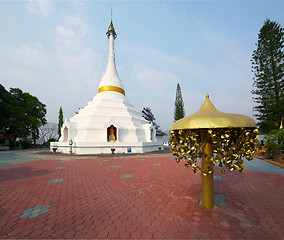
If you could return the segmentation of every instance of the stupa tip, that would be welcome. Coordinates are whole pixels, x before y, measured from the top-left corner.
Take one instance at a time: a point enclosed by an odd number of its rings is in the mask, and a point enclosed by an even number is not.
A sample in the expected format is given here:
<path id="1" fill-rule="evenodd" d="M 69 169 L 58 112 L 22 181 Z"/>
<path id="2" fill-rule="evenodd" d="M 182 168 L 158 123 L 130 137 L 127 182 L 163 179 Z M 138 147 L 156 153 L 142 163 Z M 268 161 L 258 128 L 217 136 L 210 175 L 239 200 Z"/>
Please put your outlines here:
<path id="1" fill-rule="evenodd" d="M 209 99 L 209 94 L 207 92 L 206 97 L 206 99 Z"/>

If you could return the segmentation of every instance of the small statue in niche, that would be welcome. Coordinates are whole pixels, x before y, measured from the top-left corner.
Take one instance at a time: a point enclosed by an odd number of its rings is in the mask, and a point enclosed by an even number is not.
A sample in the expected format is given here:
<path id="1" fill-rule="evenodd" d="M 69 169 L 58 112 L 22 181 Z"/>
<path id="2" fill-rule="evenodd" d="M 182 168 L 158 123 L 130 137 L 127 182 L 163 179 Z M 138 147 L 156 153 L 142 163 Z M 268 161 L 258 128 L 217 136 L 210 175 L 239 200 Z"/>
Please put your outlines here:
<path id="1" fill-rule="evenodd" d="M 115 142 L 116 140 L 114 133 L 114 129 L 112 127 L 110 130 L 109 139 L 107 140 Z"/>

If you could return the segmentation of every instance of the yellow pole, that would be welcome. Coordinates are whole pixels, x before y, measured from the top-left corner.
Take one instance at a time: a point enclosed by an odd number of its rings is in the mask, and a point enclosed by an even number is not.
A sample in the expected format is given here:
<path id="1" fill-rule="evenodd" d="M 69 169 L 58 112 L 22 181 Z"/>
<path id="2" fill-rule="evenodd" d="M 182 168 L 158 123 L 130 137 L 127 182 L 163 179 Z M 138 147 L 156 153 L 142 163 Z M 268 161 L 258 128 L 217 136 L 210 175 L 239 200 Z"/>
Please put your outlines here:
<path id="1" fill-rule="evenodd" d="M 209 174 L 205 176 L 202 175 L 202 205 L 206 208 L 210 209 L 213 208 L 213 169 L 212 165 L 210 165 L 210 156 L 213 156 L 213 148 L 210 136 L 207 130 L 203 130 L 205 131 L 202 134 L 202 144 L 204 147 L 204 155 L 202 158 L 202 168 L 209 168 L 212 172 Z"/>

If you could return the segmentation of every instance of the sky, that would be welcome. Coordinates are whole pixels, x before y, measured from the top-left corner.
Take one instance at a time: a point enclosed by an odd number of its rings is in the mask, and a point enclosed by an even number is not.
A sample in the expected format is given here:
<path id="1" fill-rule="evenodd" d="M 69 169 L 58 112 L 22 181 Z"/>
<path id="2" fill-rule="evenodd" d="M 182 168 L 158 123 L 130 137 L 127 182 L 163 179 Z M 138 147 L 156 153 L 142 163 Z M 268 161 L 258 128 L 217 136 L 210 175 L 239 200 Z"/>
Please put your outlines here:
<path id="1" fill-rule="evenodd" d="M 0 1 L 0 83 L 7 89 L 18 88 L 35 96 L 47 107 L 47 122 L 57 123 L 59 109 L 61 105 L 66 119 L 73 117 L 78 109 L 87 105 L 97 93 L 99 83 L 106 69 L 108 50 L 108 40 L 105 34 L 110 23 L 112 8 L 112 19 L 117 35 L 115 42 L 116 63 L 120 78 L 123 83 L 128 100 L 135 105 L 135 110 L 141 110 L 143 105 L 151 108 L 157 122 L 166 133 L 174 122 L 174 106 L 177 83 L 180 84 L 187 117 L 196 112 L 204 102 L 206 93 L 210 94 L 210 99 L 217 109 L 223 112 L 244 114 L 254 118 L 252 93 L 253 75 L 251 71 L 251 57 L 255 49 L 259 31 L 267 18 L 284 26 L 284 1 L 133 1 L 41 1 L 37 0 L 25 1 Z"/>

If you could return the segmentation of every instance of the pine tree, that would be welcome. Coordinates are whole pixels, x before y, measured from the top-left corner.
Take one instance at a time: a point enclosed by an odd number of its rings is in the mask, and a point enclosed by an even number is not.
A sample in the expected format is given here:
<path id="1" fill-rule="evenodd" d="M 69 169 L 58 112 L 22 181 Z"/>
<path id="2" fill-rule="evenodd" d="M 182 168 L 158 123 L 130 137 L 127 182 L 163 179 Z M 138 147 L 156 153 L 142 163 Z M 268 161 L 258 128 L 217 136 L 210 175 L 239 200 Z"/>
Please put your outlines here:
<path id="1" fill-rule="evenodd" d="M 254 101 L 257 105 L 253 110 L 257 112 L 255 115 L 261 130 L 266 133 L 279 127 L 281 120 L 284 115 L 284 55 L 283 51 L 284 43 L 284 30 L 277 22 L 273 22 L 268 19 L 264 22 L 263 28 L 261 28 L 258 36 L 257 49 L 253 52 L 252 59 L 252 72 L 254 73 L 253 84 L 254 89 L 252 91 Z"/>
<path id="2" fill-rule="evenodd" d="M 60 107 L 58 119 L 58 131 L 59 139 L 61 136 L 61 130 L 63 123 L 63 112 L 62 107 Z"/>
<path id="3" fill-rule="evenodd" d="M 180 86 L 178 82 L 177 86 L 176 95 L 175 105 L 174 116 L 174 121 L 176 121 L 180 119 L 185 117 L 185 111 L 184 106 L 183 99 Z"/>

